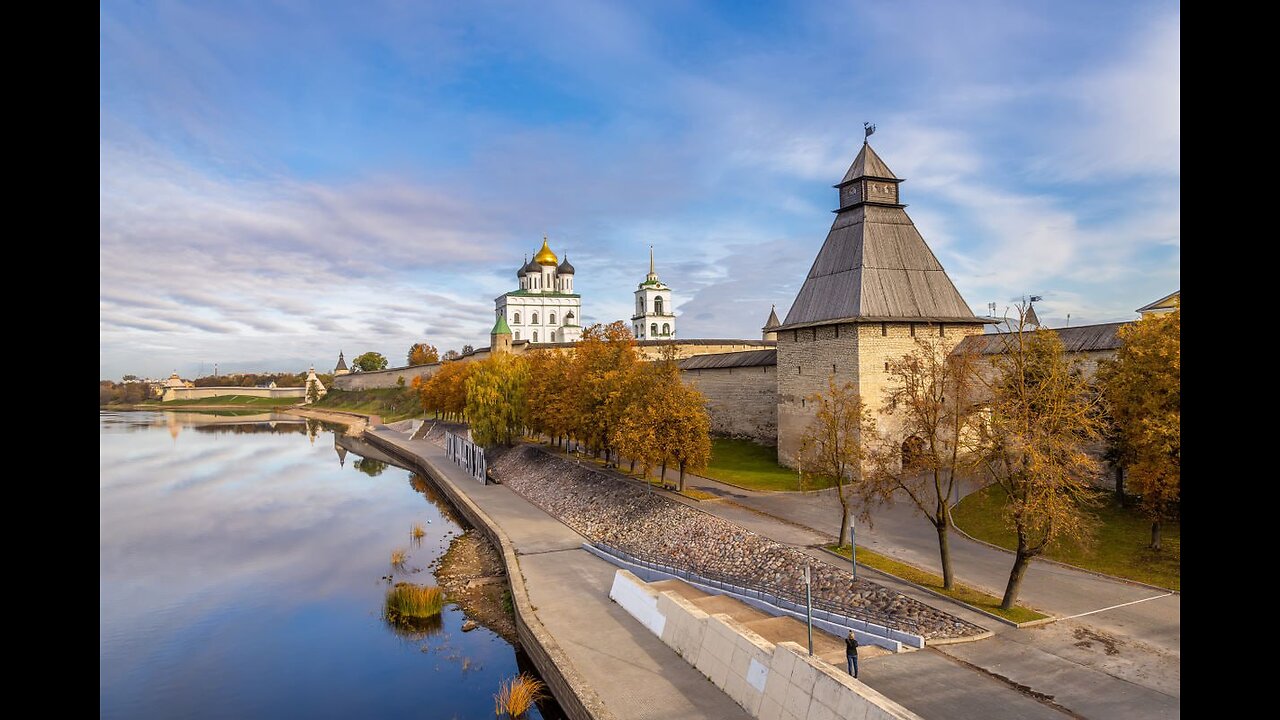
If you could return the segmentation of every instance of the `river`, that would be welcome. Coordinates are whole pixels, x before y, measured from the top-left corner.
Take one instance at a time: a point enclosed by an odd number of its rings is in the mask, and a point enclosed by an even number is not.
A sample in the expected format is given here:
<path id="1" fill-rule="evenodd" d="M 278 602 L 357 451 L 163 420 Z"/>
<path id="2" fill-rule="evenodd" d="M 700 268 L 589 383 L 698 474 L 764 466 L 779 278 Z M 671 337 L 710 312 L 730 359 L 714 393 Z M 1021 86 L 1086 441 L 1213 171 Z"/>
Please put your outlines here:
<path id="1" fill-rule="evenodd" d="M 483 627 L 462 633 L 463 613 L 454 604 L 446 607 L 437 626 L 406 631 L 385 621 L 383 609 L 388 580 L 434 585 L 433 564 L 462 529 L 409 471 L 340 451 L 330 430 L 292 416 L 103 411 L 100 415 L 100 715 L 105 718 L 254 718 L 303 717 L 494 718 L 494 695 L 501 681 L 532 669 L 511 644 Z M 389 557 L 396 548 L 409 551 L 403 570 L 393 570 Z M 415 523 L 427 530 L 420 542 L 410 536 Z M 547 719 L 561 716 L 552 702 L 545 710 Z M 544 717 L 536 707 L 527 717 Z"/>

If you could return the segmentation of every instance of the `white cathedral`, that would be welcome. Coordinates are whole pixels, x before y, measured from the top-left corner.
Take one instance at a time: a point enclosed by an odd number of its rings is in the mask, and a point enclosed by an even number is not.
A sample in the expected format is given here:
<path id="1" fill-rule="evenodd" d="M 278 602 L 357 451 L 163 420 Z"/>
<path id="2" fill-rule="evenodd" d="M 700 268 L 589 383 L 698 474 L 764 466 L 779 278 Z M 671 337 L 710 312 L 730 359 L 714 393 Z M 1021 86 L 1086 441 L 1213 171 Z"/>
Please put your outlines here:
<path id="1" fill-rule="evenodd" d="M 495 299 L 495 313 L 499 325 L 504 319 L 511 332 L 513 341 L 526 340 L 533 344 L 578 341 L 582 335 L 579 320 L 581 313 L 581 296 L 573 292 L 574 268 L 566 258 L 560 263 L 550 248 L 545 234 L 543 245 L 531 261 L 523 265 L 517 272 L 521 288 L 505 293 Z"/>
<path id="2" fill-rule="evenodd" d="M 672 289 L 660 281 L 655 271 L 652 246 L 650 246 L 650 266 L 648 275 L 635 292 L 636 314 L 632 316 L 633 334 L 637 340 L 646 340 L 673 339 L 676 333 L 674 309 L 672 303 Z"/>

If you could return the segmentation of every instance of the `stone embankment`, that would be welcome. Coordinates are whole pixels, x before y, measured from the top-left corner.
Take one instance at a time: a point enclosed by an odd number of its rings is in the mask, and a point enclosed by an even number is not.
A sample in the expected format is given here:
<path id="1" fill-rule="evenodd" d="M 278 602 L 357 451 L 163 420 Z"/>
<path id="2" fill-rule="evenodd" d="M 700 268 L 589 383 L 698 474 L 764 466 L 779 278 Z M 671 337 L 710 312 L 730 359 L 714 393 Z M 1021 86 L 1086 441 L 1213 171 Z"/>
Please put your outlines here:
<path id="1" fill-rule="evenodd" d="M 813 560 L 799 550 L 771 540 L 735 524 L 671 500 L 590 466 L 552 455 L 532 446 L 519 446 L 490 458 L 490 475 L 587 538 L 694 573 L 722 579 L 730 578 L 749 586 L 804 598 L 803 568 L 812 566 L 814 600 L 876 622 L 934 639 L 982 634 L 986 630 L 860 577 L 855 580 L 850 572 Z"/>

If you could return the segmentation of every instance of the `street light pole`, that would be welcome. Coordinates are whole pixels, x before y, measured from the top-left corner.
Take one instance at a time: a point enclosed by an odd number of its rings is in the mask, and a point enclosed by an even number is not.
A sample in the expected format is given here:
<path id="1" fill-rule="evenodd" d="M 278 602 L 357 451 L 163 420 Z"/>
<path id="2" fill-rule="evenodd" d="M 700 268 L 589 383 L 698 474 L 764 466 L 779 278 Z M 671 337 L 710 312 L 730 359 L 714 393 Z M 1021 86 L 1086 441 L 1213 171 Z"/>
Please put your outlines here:
<path id="1" fill-rule="evenodd" d="M 813 655 L 812 597 L 811 594 L 811 573 L 810 566 L 806 565 L 804 572 L 804 580 L 806 588 L 806 615 L 808 635 L 808 651 L 809 657 Z"/>
<path id="2" fill-rule="evenodd" d="M 856 518 L 851 518 L 850 521 L 851 556 L 853 576 L 856 580 L 857 576 L 856 545 Z"/>

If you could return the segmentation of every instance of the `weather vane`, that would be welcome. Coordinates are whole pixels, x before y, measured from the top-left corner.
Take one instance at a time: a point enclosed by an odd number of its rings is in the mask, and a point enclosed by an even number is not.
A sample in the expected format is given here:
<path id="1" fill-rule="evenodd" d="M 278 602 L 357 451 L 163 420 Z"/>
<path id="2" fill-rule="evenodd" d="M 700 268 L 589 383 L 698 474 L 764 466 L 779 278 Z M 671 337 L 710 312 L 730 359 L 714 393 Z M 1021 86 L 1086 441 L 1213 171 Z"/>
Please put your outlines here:
<path id="1" fill-rule="evenodd" d="M 866 139 L 870 137 L 874 133 L 876 129 L 875 125 L 868 122 L 864 122 L 864 144 L 866 141 Z"/>

